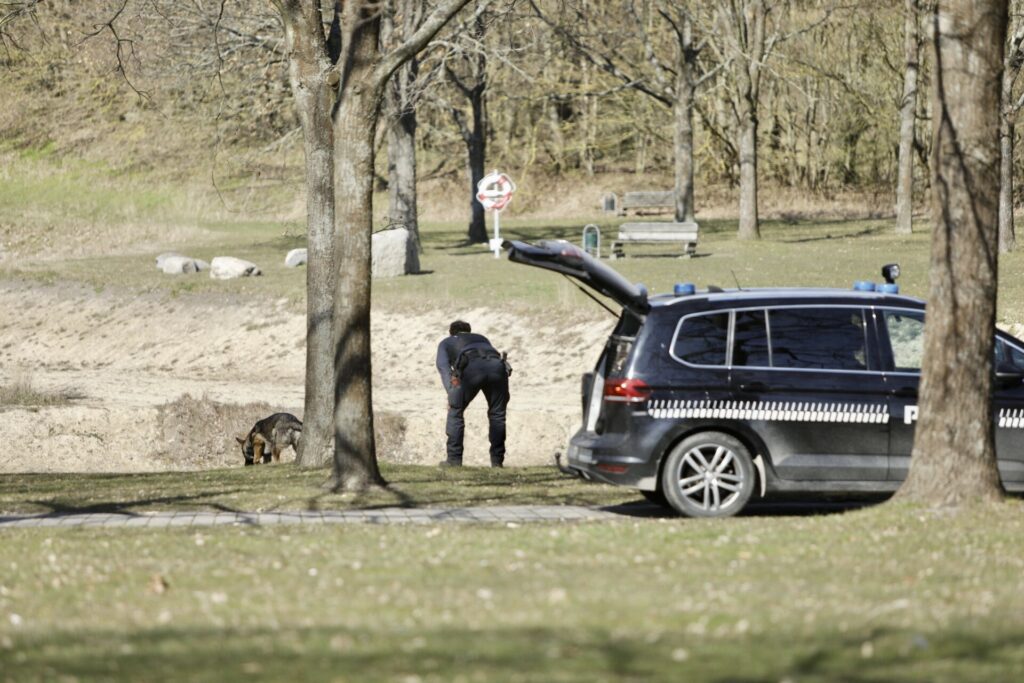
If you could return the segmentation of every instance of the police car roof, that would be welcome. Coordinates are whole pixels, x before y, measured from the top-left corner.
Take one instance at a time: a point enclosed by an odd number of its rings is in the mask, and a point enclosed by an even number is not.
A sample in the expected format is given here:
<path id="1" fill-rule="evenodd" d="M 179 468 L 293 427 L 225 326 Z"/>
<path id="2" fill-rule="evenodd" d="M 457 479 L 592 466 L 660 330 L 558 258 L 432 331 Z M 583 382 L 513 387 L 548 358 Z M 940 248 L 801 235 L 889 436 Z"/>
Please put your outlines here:
<path id="1" fill-rule="evenodd" d="M 848 289 L 830 288 L 793 288 L 750 288 L 715 291 L 701 290 L 689 295 L 659 294 L 649 298 L 652 307 L 663 307 L 696 303 L 717 304 L 733 303 L 744 304 L 772 304 L 795 300 L 808 300 L 815 303 L 827 303 L 852 302 L 867 305 L 902 305 L 917 308 L 923 307 L 925 302 L 919 298 L 896 294 Z"/>

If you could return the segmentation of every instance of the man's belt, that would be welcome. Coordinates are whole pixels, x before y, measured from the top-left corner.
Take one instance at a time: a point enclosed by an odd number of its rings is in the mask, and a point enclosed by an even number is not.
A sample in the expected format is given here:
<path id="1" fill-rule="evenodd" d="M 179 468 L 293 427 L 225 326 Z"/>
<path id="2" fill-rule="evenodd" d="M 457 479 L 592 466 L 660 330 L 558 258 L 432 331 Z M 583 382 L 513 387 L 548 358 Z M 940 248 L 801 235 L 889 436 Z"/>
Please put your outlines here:
<path id="1" fill-rule="evenodd" d="M 499 353 L 495 350 L 473 349 L 465 350 L 462 355 L 468 361 L 478 359 L 500 359 L 501 357 Z"/>

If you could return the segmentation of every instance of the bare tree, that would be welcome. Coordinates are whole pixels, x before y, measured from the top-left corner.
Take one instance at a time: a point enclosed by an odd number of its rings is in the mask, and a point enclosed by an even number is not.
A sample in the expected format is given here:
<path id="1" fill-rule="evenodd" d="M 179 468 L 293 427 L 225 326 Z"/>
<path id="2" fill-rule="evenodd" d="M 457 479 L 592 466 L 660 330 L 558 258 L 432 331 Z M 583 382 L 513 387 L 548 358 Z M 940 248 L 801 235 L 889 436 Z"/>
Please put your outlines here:
<path id="1" fill-rule="evenodd" d="M 714 76 L 717 68 L 703 69 L 698 59 L 705 42 L 695 39 L 696 16 L 690 6 L 664 0 L 626 0 L 618 11 L 604 18 L 606 25 L 584 30 L 579 28 L 595 22 L 596 10 L 587 4 L 567 4 L 562 8 L 572 14 L 556 20 L 535 1 L 530 0 L 535 12 L 568 44 L 593 64 L 623 83 L 671 109 L 673 123 L 675 220 L 680 221 L 695 221 L 694 194 L 694 106 L 698 88 Z M 671 41 L 662 40 L 662 29 L 667 29 L 673 37 Z"/>
<path id="2" fill-rule="evenodd" d="M 776 4 L 765 0 L 736 0 L 718 5 L 715 33 L 720 62 L 731 64 L 731 74 L 734 81 L 732 105 L 739 131 L 738 151 L 740 188 L 738 235 L 740 239 L 760 239 L 758 207 L 758 112 L 761 83 L 765 65 L 782 33 L 775 27 L 773 13 Z"/>
<path id="3" fill-rule="evenodd" d="M 333 333 L 332 329 L 335 281 L 335 200 L 332 113 L 335 98 L 329 81 L 334 79 L 332 68 L 338 57 L 340 33 L 339 16 L 336 11 L 330 47 L 324 29 L 320 1 L 276 0 L 276 6 L 284 23 L 291 87 L 303 132 L 305 160 L 308 259 L 306 276 L 307 304 L 306 371 L 303 436 L 297 454 L 298 464 L 306 466 L 324 466 L 333 459 L 333 430 L 334 396 L 331 383 L 334 373 Z"/>
<path id="4" fill-rule="evenodd" d="M 18 41 L 13 31 L 16 24 L 22 21 L 36 22 L 36 10 L 41 4 L 43 0 L 5 0 L 0 3 L 0 46 L 6 51 L 13 47 L 18 48 Z"/>
<path id="5" fill-rule="evenodd" d="M 917 105 L 918 79 L 920 65 L 921 33 L 920 29 L 921 13 L 921 0 L 905 0 L 904 33 L 904 76 L 903 91 L 900 108 L 900 122 L 898 164 L 898 176 L 896 196 L 896 233 L 906 235 L 912 234 L 913 196 L 913 162 Z"/>
<path id="6" fill-rule="evenodd" d="M 469 105 L 469 118 L 460 106 L 450 105 L 449 110 L 466 148 L 470 206 L 470 221 L 466 238 L 469 243 L 486 243 L 488 239 L 484 208 L 476 198 L 477 186 L 485 173 L 488 120 L 486 96 L 488 85 L 488 53 L 484 43 L 487 30 L 487 21 L 484 14 L 478 11 L 462 33 L 459 45 L 450 44 L 450 53 L 444 61 L 445 73 L 448 79 Z"/>
<path id="7" fill-rule="evenodd" d="M 1001 498 L 1002 489 L 996 463 L 991 401 L 998 250 L 999 108 L 1007 16 L 1006 0 L 940 0 L 930 18 L 934 61 L 932 198 L 933 230 L 930 270 L 930 291 L 919 402 L 920 410 L 909 474 L 898 495 L 902 498 L 933 504 L 954 505 Z"/>
<path id="8" fill-rule="evenodd" d="M 403 226 L 410 230 L 419 246 L 416 144 L 417 117 L 416 108 L 419 91 L 416 84 L 419 73 L 419 58 L 414 56 L 397 70 L 387 85 L 385 98 L 386 110 L 388 189 L 389 202 L 388 217 L 391 224 Z M 382 49 L 390 49 L 417 29 L 425 16 L 423 3 L 416 0 L 389 0 L 385 5 L 381 31 Z"/>
<path id="9" fill-rule="evenodd" d="M 1013 4 L 1012 20 L 1014 25 L 1004 59 L 1004 69 L 1002 79 L 1002 114 L 1000 122 L 1000 155 L 999 236 L 999 252 L 1007 253 L 1015 250 L 1014 201 L 1014 186 L 1013 177 L 1015 134 L 1015 121 L 1024 103 L 1024 94 L 1015 100 L 1014 88 L 1024 63 L 1024 19 L 1020 0 L 1016 0 Z"/>
<path id="10" fill-rule="evenodd" d="M 310 199 L 306 209 L 310 222 L 307 290 L 311 349 L 307 358 L 306 419 L 315 414 L 315 424 L 305 423 L 303 464 L 318 464 L 326 452 L 332 454 L 334 487 L 350 490 L 385 484 L 377 465 L 373 426 L 370 339 L 372 192 L 376 127 L 385 85 L 392 74 L 417 53 L 468 0 L 444 0 L 405 41 L 384 53 L 379 52 L 380 6 L 367 0 L 335 3 L 331 37 L 325 36 L 319 0 L 277 0 L 287 33 L 291 79 L 306 138 L 306 168 Z M 323 418 L 327 408 L 332 412 L 331 421 Z"/>

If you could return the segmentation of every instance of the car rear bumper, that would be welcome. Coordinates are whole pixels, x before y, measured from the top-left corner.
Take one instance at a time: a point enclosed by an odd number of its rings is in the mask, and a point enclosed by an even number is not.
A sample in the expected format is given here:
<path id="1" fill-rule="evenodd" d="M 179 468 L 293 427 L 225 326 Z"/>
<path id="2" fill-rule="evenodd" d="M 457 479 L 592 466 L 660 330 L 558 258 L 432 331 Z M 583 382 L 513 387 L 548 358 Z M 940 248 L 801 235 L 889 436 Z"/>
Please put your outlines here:
<path id="1" fill-rule="evenodd" d="M 657 488 L 657 459 L 652 457 L 650 453 L 636 448 L 626 434 L 602 435 L 581 430 L 570 439 L 567 450 L 567 468 L 587 479 L 620 486 L 652 491 Z"/>

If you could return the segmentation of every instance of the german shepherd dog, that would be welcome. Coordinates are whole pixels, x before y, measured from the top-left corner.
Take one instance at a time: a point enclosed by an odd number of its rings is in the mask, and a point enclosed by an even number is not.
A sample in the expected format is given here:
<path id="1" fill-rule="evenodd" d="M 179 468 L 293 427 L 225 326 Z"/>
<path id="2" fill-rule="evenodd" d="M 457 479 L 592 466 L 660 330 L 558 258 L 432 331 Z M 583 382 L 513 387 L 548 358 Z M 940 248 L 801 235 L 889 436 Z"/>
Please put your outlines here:
<path id="1" fill-rule="evenodd" d="M 282 451 L 289 446 L 297 449 L 302 431 L 302 422 L 293 415 L 286 413 L 277 413 L 255 423 L 248 435 L 244 439 L 236 436 L 236 441 L 240 444 L 246 466 L 257 464 L 262 460 L 263 463 L 278 462 Z"/>

